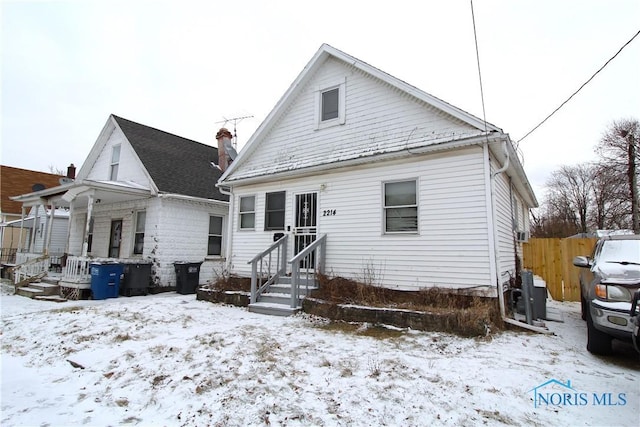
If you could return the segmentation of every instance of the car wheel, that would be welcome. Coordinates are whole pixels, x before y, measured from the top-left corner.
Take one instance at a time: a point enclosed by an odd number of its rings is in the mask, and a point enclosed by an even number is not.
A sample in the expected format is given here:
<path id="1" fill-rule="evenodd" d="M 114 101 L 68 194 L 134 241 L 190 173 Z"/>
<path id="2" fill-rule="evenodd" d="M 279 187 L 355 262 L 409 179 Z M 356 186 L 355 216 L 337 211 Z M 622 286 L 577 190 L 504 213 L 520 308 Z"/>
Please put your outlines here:
<path id="1" fill-rule="evenodd" d="M 593 322 L 589 307 L 587 306 L 586 310 L 587 330 L 587 349 L 590 353 L 600 355 L 610 355 L 612 352 L 612 337 L 596 329 Z"/>

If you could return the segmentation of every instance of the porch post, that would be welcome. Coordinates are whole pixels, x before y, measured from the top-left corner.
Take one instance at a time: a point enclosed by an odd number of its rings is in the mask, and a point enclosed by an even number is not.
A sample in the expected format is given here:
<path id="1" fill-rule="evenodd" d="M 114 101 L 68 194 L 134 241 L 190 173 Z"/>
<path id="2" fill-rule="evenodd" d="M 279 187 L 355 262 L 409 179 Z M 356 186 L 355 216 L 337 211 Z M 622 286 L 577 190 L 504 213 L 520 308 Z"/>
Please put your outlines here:
<path id="1" fill-rule="evenodd" d="M 25 209 L 24 205 L 22 205 L 21 210 L 21 218 L 20 229 L 18 246 L 17 250 L 18 252 L 22 252 L 23 246 L 23 235 L 24 223 Z"/>
<path id="2" fill-rule="evenodd" d="M 88 196 L 87 215 L 84 236 L 82 250 L 82 257 L 86 257 L 88 253 L 88 237 L 90 229 L 90 224 L 91 220 L 94 201 L 94 197 L 92 194 Z"/>
<path id="3" fill-rule="evenodd" d="M 69 243 L 73 217 L 74 219 L 74 204 L 70 202 L 69 207 L 69 215 L 67 225 L 67 233 L 64 251 L 64 254 L 68 254 L 69 250 Z"/>
<path id="4" fill-rule="evenodd" d="M 44 246 L 43 254 L 49 255 L 51 241 L 52 231 L 55 219 L 55 213 L 56 207 L 53 203 L 50 206 L 51 211 L 50 218 L 48 216 L 46 231 L 47 229 L 46 236 Z"/>
<path id="5" fill-rule="evenodd" d="M 36 234 L 38 222 L 38 218 L 40 205 L 38 204 L 39 205 L 35 205 L 34 218 L 32 229 L 31 238 L 28 250 L 30 253 L 35 251 Z"/>

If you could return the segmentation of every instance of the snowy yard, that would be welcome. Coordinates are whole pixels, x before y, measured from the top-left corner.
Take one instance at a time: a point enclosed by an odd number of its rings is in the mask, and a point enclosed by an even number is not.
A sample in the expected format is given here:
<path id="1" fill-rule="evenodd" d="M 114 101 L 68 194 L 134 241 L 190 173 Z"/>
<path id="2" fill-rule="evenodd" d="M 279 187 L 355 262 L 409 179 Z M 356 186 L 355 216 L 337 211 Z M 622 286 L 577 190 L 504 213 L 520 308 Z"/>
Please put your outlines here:
<path id="1" fill-rule="evenodd" d="M 0 423 L 4 426 L 109 425 L 197 426 L 272 425 L 356 426 L 387 425 L 640 425 L 640 361 L 630 346 L 618 346 L 619 355 L 607 358 L 591 356 L 585 349 L 585 324 L 580 320 L 578 303 L 549 303 L 563 312 L 565 323 L 547 322 L 555 336 L 511 331 L 483 338 L 465 339 L 446 334 L 376 328 L 359 325 L 327 325 L 324 321 L 301 315 L 283 319 L 250 313 L 244 309 L 194 300 L 196 296 L 171 293 L 152 296 L 60 303 L 43 302 L 2 294 L 2 394 Z"/>

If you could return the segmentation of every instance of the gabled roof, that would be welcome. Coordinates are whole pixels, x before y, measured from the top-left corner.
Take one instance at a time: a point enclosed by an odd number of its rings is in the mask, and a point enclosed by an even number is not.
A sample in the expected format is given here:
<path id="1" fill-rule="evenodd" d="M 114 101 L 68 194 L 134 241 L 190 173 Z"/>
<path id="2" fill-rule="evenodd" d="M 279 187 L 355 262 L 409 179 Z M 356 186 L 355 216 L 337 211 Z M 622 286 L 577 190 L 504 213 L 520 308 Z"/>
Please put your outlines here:
<path id="1" fill-rule="evenodd" d="M 34 184 L 42 184 L 46 189 L 60 185 L 60 179 L 65 176 L 18 168 L 2 165 L 0 168 L 0 206 L 3 213 L 21 214 L 22 203 L 9 199 L 9 197 L 34 192 Z"/>
<path id="2" fill-rule="evenodd" d="M 112 117 L 131 145 L 151 178 L 161 193 L 178 194 L 201 198 L 228 201 L 228 196 L 222 194 L 215 185 L 221 175 L 221 170 L 212 165 L 218 163 L 218 155 L 217 148 L 147 126 L 113 115 Z"/>
<path id="3" fill-rule="evenodd" d="M 234 162 L 223 175 L 221 181 L 225 181 L 230 175 L 234 173 L 252 153 L 275 124 L 287 111 L 290 105 L 329 57 L 333 57 L 363 72 L 380 80 L 384 83 L 403 92 L 445 114 L 477 130 L 476 135 L 481 135 L 485 132 L 490 133 L 502 133 L 501 129 L 479 118 L 452 105 L 413 86 L 327 44 L 323 44 L 295 80 L 263 122 L 249 140 Z M 352 157 L 363 157 L 357 154 L 351 153 Z"/>

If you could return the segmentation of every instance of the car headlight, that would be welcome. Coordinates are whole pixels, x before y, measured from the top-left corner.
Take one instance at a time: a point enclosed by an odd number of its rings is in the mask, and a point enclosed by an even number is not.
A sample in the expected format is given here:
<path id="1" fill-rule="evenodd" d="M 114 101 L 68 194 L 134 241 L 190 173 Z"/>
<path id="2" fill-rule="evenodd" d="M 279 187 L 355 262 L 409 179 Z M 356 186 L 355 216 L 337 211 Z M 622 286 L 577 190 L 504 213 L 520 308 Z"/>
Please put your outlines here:
<path id="1" fill-rule="evenodd" d="M 620 286 L 612 285 L 600 284 L 595 285 L 595 292 L 597 297 L 604 300 L 610 301 L 614 301 L 631 302 L 631 295 L 630 291 L 626 288 Z"/>

